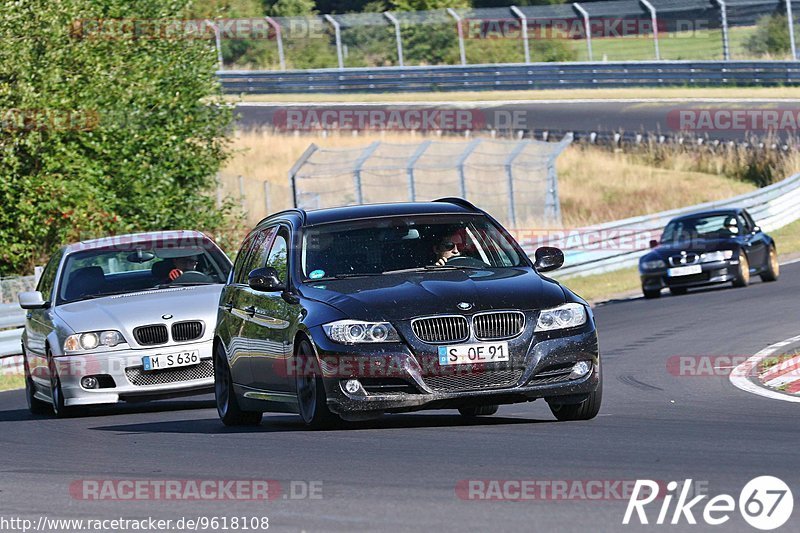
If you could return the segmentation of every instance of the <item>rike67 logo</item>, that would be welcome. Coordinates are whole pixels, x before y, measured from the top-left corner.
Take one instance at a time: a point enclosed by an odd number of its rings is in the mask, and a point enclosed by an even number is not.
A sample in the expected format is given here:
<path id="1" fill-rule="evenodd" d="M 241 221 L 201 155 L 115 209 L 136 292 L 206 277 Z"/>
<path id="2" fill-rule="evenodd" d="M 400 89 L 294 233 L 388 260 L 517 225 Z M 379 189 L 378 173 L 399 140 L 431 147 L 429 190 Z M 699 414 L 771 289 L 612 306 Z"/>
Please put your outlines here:
<path id="1" fill-rule="evenodd" d="M 645 508 L 659 497 L 659 483 L 651 480 L 637 480 L 627 506 L 622 524 L 627 525 L 636 520 L 643 525 L 684 524 L 697 525 L 699 516 L 705 524 L 715 526 L 726 524 L 736 510 L 737 502 L 732 495 L 724 494 L 717 495 L 704 502 L 708 495 L 702 494 L 689 499 L 692 492 L 692 480 L 687 478 L 681 486 L 675 481 L 670 481 L 667 485 L 667 492 L 660 501 L 660 508 L 654 523 L 652 512 L 659 507 L 657 503 L 652 509 L 649 517 Z M 785 524 L 791 516 L 793 509 L 793 495 L 788 485 L 780 479 L 772 476 L 760 476 L 749 481 L 740 492 L 738 499 L 738 510 L 744 520 L 751 526 L 760 530 L 774 530 Z"/>

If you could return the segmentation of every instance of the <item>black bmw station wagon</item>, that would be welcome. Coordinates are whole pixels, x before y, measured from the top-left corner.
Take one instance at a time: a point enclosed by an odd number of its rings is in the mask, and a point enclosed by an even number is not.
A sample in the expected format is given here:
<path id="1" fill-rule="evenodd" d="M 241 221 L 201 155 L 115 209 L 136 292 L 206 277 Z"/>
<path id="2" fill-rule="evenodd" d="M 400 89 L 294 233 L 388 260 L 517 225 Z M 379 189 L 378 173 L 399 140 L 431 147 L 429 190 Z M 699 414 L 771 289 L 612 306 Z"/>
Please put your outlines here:
<path id="1" fill-rule="evenodd" d="M 538 248 L 534 262 L 494 218 L 462 199 L 448 198 L 432 202 L 367 205 L 307 211 L 290 209 L 265 218 L 245 239 L 220 300 L 214 347 L 215 393 L 219 416 L 226 425 L 260 424 L 263 411 L 298 413 L 310 427 L 329 427 L 342 420 L 364 420 L 387 413 L 431 409 L 457 409 L 466 417 L 495 414 L 499 405 L 545 399 L 557 420 L 588 420 L 599 412 L 602 393 L 600 362 L 594 319 L 588 304 L 559 283 L 540 274 L 561 267 L 565 258 L 558 248 Z"/>

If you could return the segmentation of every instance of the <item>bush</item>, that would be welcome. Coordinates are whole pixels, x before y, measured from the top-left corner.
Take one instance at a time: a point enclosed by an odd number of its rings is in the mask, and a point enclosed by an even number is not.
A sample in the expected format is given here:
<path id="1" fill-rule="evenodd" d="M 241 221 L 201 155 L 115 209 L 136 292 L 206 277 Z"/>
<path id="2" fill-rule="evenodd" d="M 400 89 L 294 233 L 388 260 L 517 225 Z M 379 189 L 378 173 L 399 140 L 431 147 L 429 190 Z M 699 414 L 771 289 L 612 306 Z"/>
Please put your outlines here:
<path id="1" fill-rule="evenodd" d="M 136 2 L 83 0 L 17 0 L 0 12 L 0 31 L 6 44 L 0 48 L 0 185 L 0 274 L 28 274 L 62 243 L 90 237 L 144 230 L 192 228 L 218 233 L 225 230 L 225 211 L 215 209 L 214 176 L 225 156 L 226 134 L 232 118 L 228 107 L 213 105 L 220 90 L 215 79 L 216 53 L 210 41 L 184 38 L 138 38 L 92 34 L 90 20 L 185 18 L 185 1 L 141 0 Z"/>
<path id="2" fill-rule="evenodd" d="M 782 56 L 790 53 L 791 47 L 787 15 L 774 14 L 762 17 L 758 20 L 756 31 L 748 40 L 745 45 L 746 49 L 750 52 L 756 55 L 763 55 Z"/>

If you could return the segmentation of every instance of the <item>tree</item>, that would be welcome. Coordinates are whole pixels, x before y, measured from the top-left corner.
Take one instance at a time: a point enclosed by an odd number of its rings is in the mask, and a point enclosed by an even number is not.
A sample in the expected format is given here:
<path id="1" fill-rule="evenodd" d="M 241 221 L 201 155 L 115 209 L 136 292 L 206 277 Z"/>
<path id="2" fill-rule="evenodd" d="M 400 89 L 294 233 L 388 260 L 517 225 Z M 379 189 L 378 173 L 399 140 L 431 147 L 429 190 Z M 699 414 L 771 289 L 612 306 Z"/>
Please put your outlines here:
<path id="1" fill-rule="evenodd" d="M 163 20 L 186 18 L 186 1 L 140 0 L 134 3 L 123 0 L 13 0 L 0 13 L 0 33 L 5 44 L 0 49 L 0 109 L 3 113 L 0 131 L 0 274 L 30 273 L 34 264 L 40 264 L 61 243 L 110 234 L 143 230 L 189 228 L 217 232 L 225 229 L 225 212 L 214 208 L 214 176 L 226 156 L 226 134 L 233 118 L 228 107 L 217 105 L 220 92 L 215 76 L 216 58 L 213 41 L 180 31 L 166 36 Z"/>

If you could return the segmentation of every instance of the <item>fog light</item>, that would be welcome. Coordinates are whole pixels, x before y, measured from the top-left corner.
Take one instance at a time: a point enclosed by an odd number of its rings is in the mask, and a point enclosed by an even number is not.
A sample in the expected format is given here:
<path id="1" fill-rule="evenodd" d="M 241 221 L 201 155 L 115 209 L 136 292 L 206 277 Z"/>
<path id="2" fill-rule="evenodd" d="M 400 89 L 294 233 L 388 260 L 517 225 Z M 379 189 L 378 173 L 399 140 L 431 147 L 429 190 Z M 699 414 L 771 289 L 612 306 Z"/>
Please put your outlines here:
<path id="1" fill-rule="evenodd" d="M 591 369 L 591 363 L 584 361 L 580 361 L 573 366 L 570 374 L 568 379 L 576 379 L 585 376 Z"/>
<path id="2" fill-rule="evenodd" d="M 84 389 L 95 389 L 99 388 L 99 383 L 97 378 L 92 376 L 82 377 L 81 384 Z"/>
<path id="3" fill-rule="evenodd" d="M 361 388 L 360 381 L 353 379 L 346 381 L 345 386 L 346 391 L 351 394 L 355 394 L 359 392 Z"/>

